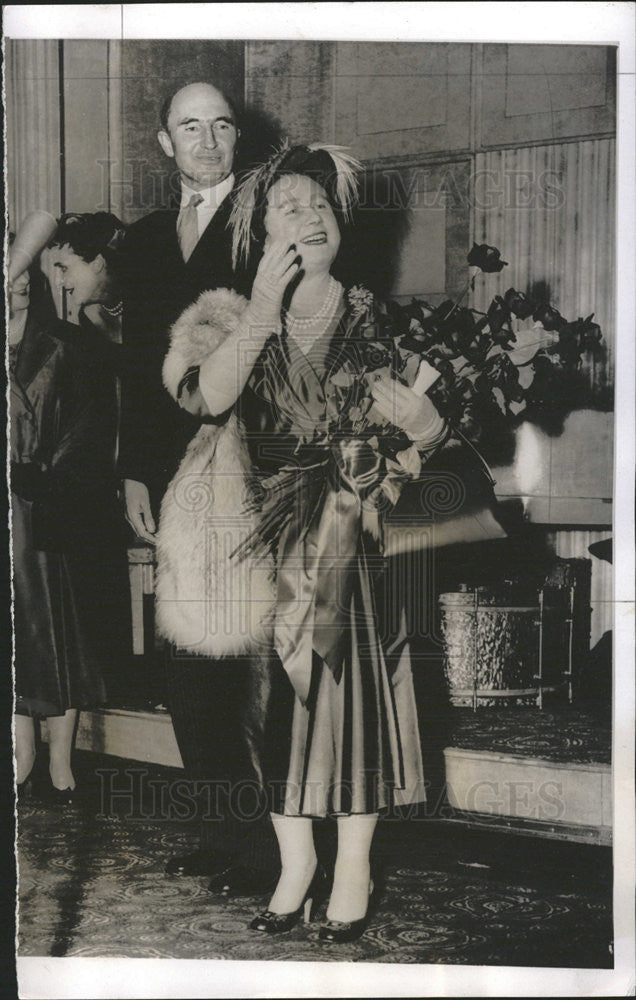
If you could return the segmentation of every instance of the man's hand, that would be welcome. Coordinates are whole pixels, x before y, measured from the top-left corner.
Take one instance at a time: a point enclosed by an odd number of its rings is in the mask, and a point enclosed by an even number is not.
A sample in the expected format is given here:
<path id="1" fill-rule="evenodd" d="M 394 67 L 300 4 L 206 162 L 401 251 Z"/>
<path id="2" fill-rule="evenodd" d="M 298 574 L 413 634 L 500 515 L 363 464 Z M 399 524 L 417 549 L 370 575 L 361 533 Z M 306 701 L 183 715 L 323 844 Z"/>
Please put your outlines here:
<path id="1" fill-rule="evenodd" d="M 126 518 L 135 534 L 154 546 L 156 540 L 154 536 L 156 529 L 155 523 L 151 511 L 148 489 L 144 483 L 126 478 L 124 482 L 124 495 L 126 511 Z"/>

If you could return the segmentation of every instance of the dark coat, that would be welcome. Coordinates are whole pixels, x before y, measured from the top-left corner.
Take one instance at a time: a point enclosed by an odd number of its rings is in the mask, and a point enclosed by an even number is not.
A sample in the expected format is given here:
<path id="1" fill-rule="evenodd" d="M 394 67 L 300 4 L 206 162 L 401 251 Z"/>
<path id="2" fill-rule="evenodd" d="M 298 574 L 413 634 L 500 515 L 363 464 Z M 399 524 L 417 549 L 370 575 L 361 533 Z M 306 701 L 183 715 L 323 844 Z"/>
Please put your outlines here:
<path id="1" fill-rule="evenodd" d="M 148 486 L 155 511 L 189 441 L 200 427 L 200 420 L 185 412 L 170 396 L 163 386 L 161 373 L 164 358 L 169 346 L 170 328 L 186 307 L 196 300 L 202 291 L 219 287 L 236 287 L 231 263 L 231 234 L 227 227 L 233 199 L 230 194 L 219 207 L 187 262 L 183 261 L 176 234 L 177 210 L 156 211 L 135 223 L 127 233 L 123 325 L 124 367 L 122 385 L 122 407 L 120 431 L 119 472 L 122 477 L 144 482 Z"/>
<path id="2" fill-rule="evenodd" d="M 30 315 L 24 334 L 16 352 L 10 375 L 12 490 L 33 504 L 32 517 L 35 547 L 48 552 L 78 551 L 96 544 L 96 526 L 113 517 L 115 494 L 115 453 L 117 433 L 117 348 L 92 328 L 86 329 L 55 319 L 43 323 Z"/>
<path id="3" fill-rule="evenodd" d="M 45 714 L 60 714 L 70 707 L 87 707 L 104 702 L 101 637 L 91 626 L 91 616 L 105 588 L 99 555 L 107 545 L 117 518 L 114 471 L 117 413 L 116 378 L 108 342 L 102 345 L 98 335 L 55 319 L 44 324 L 30 315 L 21 342 L 10 358 L 11 463 L 16 690 L 19 710 Z"/>

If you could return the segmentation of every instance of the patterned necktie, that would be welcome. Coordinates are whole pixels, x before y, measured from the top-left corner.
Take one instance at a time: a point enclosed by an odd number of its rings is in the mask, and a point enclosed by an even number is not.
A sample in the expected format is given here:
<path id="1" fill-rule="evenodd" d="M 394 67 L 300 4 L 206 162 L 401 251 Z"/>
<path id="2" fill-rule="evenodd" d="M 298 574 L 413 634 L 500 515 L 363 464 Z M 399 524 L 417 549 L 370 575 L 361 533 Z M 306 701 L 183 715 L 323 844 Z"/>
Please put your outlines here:
<path id="1" fill-rule="evenodd" d="M 181 208 L 177 223 L 177 234 L 179 243 L 184 261 L 188 261 L 198 241 L 199 236 L 198 231 L 197 206 L 204 200 L 200 193 L 195 193 L 191 197 L 187 205 Z"/>

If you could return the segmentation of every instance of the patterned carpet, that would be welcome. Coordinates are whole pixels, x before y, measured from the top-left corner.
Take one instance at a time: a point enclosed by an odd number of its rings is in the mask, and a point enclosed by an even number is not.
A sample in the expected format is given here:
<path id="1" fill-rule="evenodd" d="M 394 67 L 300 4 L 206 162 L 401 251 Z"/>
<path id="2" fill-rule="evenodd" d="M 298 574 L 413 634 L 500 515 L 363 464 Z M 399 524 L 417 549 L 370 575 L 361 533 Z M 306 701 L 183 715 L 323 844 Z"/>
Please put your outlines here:
<path id="1" fill-rule="evenodd" d="M 363 939 L 348 945 L 330 948 L 318 942 L 318 924 L 301 925 L 275 940 L 247 930 L 249 920 L 268 900 L 258 897 L 223 902 L 208 893 L 206 878 L 168 878 L 162 870 L 168 856 L 195 848 L 193 829 L 186 824 L 151 817 L 143 803 L 109 818 L 100 818 L 96 767 L 119 768 L 118 783 L 125 781 L 124 768 L 146 769 L 147 778 L 170 775 L 167 770 L 78 752 L 78 776 L 83 790 L 82 803 L 64 808 L 47 805 L 31 792 L 19 804 L 20 924 L 20 956 L 80 956 L 209 959 L 379 962 L 612 968 L 611 861 L 609 849 L 452 827 L 433 820 L 387 820 L 379 827 L 374 850 L 384 879 L 377 909 Z"/>
<path id="2" fill-rule="evenodd" d="M 449 745 L 466 749 L 480 750 L 542 759 L 562 763 L 596 763 L 609 764 L 611 760 L 611 728 L 589 714 L 572 707 L 560 706 L 558 711 L 512 708 L 479 708 L 476 712 L 469 708 L 454 708 L 451 713 Z"/>

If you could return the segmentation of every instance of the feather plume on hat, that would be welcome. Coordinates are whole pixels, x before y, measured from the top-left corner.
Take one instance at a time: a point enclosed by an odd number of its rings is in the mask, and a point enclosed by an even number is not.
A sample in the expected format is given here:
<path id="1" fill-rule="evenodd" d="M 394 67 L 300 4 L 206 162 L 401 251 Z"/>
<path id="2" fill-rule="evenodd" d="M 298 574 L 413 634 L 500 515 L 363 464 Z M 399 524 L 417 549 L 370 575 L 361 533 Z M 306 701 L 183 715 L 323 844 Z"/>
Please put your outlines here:
<path id="1" fill-rule="evenodd" d="M 253 227 L 255 211 L 260 208 L 264 209 L 267 194 L 275 182 L 282 176 L 296 173 L 311 176 L 320 182 L 347 221 L 358 198 L 358 185 L 357 174 L 362 168 L 361 163 L 343 146 L 319 143 L 291 145 L 287 139 L 269 159 L 248 173 L 239 187 L 229 222 L 233 230 L 232 253 L 234 268 L 239 262 L 247 264 L 255 236 Z M 331 162 L 331 166 L 325 171 L 325 155 Z"/>

